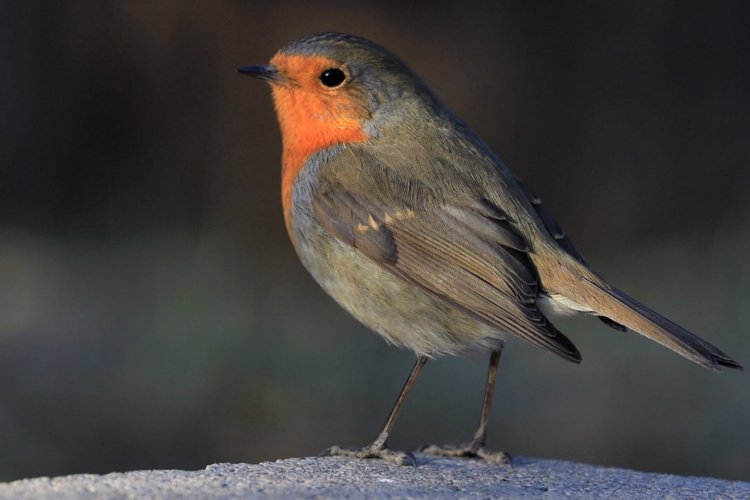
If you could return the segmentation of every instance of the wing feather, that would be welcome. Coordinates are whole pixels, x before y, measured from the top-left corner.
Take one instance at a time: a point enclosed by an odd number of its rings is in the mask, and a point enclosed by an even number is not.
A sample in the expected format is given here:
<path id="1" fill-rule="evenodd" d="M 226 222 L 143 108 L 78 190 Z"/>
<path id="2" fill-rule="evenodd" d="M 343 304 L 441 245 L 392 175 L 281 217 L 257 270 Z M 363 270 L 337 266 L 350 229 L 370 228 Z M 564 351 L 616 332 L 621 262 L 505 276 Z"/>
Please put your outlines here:
<path id="1" fill-rule="evenodd" d="M 354 192 L 342 186 L 327 184 L 313 194 L 313 210 L 321 225 L 337 238 L 354 247 L 399 277 L 420 287 L 466 313 L 505 332 L 514 334 L 535 345 L 553 352 L 571 361 L 580 362 L 580 355 L 574 344 L 555 328 L 535 305 L 540 288 L 536 272 L 527 254 L 529 245 L 501 210 L 486 200 L 471 200 L 463 206 L 443 204 L 427 207 L 410 207 L 405 203 L 385 202 L 374 192 Z"/>

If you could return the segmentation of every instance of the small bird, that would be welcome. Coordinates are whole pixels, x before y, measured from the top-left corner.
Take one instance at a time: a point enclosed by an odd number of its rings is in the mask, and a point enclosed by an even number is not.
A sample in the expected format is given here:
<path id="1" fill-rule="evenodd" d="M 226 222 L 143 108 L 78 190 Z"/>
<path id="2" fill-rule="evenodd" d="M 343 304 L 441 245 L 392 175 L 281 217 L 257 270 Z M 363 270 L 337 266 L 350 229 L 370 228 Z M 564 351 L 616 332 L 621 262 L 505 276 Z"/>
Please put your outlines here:
<path id="1" fill-rule="evenodd" d="M 631 329 L 708 369 L 743 369 L 737 362 L 709 343 L 612 287 L 593 271 L 533 191 L 516 176 L 465 123 L 452 113 L 400 58 L 368 39 L 342 33 L 321 33 L 304 36 L 284 45 L 266 65 L 241 66 L 237 71 L 270 82 L 283 142 L 281 195 L 286 228 L 300 260 L 321 287 L 349 313 L 390 343 L 412 350 L 418 358 L 378 437 L 372 444 L 359 449 L 329 448 L 325 453 L 362 458 L 380 458 L 400 465 L 417 463 L 412 453 L 390 450 L 386 444 L 403 403 L 428 359 L 485 351 L 491 355 L 479 426 L 471 442 L 462 446 L 429 446 L 421 451 L 437 455 L 477 457 L 499 464 L 510 462 L 509 454 L 486 450 L 487 424 L 500 356 L 506 340 L 515 336 L 577 364 L 582 360 L 578 348 L 548 320 L 549 315 L 582 313 L 593 315 L 615 330 Z"/>

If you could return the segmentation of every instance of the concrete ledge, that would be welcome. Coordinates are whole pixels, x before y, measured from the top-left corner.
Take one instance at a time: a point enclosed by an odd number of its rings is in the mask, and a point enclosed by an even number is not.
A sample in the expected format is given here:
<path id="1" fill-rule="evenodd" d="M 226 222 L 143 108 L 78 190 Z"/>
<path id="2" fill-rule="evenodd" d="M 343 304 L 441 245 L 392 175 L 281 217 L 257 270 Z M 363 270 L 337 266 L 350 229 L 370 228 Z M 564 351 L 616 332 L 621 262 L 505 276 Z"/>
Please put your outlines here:
<path id="1" fill-rule="evenodd" d="M 433 458 L 418 454 L 419 468 L 398 467 L 376 460 L 363 461 L 337 457 L 287 459 L 254 465 L 242 464 L 215 464 L 199 471 L 161 470 L 109 474 L 101 476 L 84 474 L 53 478 L 35 478 L 0 484 L 0 498 L 26 499 L 53 498 L 174 498 L 180 497 L 209 498 L 273 497 L 296 498 L 327 497 L 444 497 L 448 495 L 517 498 L 541 497 L 548 498 L 720 498 L 750 498 L 750 483 L 639 472 L 566 462 L 517 457 L 513 466 L 496 466 L 473 460 Z"/>

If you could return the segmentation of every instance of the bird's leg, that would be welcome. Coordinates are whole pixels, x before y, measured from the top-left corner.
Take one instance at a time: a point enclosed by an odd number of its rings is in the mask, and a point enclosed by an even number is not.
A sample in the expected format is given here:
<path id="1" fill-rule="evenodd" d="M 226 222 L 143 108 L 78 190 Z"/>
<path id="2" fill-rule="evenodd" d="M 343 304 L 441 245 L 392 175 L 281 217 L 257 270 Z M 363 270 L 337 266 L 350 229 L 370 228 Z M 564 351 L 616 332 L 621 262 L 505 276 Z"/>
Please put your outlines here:
<path id="1" fill-rule="evenodd" d="M 416 466 L 416 460 L 413 454 L 409 452 L 394 451 L 387 449 L 387 442 L 399 413 L 414 383 L 428 359 L 426 356 L 419 356 L 394 405 L 379 435 L 371 445 L 358 449 L 347 449 L 335 446 L 322 451 L 321 456 L 345 456 L 357 458 L 379 458 L 398 465 L 411 465 Z"/>
<path id="2" fill-rule="evenodd" d="M 494 392 L 495 383 L 502 347 L 491 354 L 486 386 L 479 425 L 471 442 L 468 444 L 456 447 L 431 445 L 423 447 L 420 451 L 425 453 L 439 456 L 458 457 L 466 457 L 481 458 L 489 462 L 499 464 L 511 464 L 511 459 L 510 455 L 504 452 L 492 452 L 485 449 L 487 433 L 487 427 L 492 400 Z"/>

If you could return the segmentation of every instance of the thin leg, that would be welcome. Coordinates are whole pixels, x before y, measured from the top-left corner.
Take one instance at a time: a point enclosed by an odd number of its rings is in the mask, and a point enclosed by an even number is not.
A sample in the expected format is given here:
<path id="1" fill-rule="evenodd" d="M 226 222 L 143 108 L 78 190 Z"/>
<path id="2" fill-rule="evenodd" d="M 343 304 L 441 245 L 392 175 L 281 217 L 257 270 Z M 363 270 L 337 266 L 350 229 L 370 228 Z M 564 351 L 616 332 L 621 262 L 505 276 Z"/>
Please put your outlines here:
<path id="1" fill-rule="evenodd" d="M 478 448 L 483 448 L 486 444 L 487 428 L 492 401 L 494 393 L 496 377 L 502 350 L 498 350 L 491 353 L 486 385 L 479 425 L 471 444 L 476 444 Z"/>
<path id="2" fill-rule="evenodd" d="M 428 359 L 426 356 L 419 356 L 398 397 L 381 431 L 378 436 L 372 444 L 360 449 L 343 449 L 338 446 L 334 446 L 323 451 L 321 455 L 336 456 L 346 456 L 358 458 L 380 458 L 389 461 L 398 465 L 411 465 L 416 466 L 416 460 L 413 454 L 408 452 L 392 451 L 387 448 L 387 442 L 402 407 L 411 389 L 422 370 Z"/>
<path id="3" fill-rule="evenodd" d="M 381 449 L 386 447 L 387 441 L 394 426 L 396 420 L 405 401 L 422 369 L 428 360 L 427 356 L 419 356 L 398 397 L 380 433 L 372 445 L 372 447 Z"/>
<path id="4" fill-rule="evenodd" d="M 472 440 L 469 444 L 457 447 L 429 445 L 422 448 L 421 452 L 440 456 L 481 458 L 489 462 L 500 464 L 507 464 L 511 463 L 511 459 L 510 455 L 504 452 L 492 452 L 485 449 L 487 434 L 487 427 L 494 391 L 497 372 L 502 351 L 502 347 L 497 350 L 492 352 L 490 360 L 485 391 L 479 425 Z"/>

